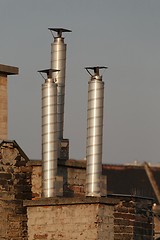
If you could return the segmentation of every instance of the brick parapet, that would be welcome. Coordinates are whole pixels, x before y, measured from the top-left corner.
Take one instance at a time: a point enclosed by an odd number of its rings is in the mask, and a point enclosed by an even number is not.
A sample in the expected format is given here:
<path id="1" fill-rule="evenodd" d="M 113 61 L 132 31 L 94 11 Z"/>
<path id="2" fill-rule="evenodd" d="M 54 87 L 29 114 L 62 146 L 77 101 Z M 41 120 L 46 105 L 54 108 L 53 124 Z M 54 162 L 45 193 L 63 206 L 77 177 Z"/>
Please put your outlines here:
<path id="1" fill-rule="evenodd" d="M 152 199 L 147 199 L 129 196 L 109 196 L 111 197 L 91 198 L 93 197 L 79 198 L 65 198 L 45 199 L 41 199 L 29 201 L 24 201 L 24 206 L 27 206 L 28 218 L 28 231 L 29 239 L 45 239 L 49 240 L 54 239 L 82 239 L 89 240 L 93 239 L 98 240 L 124 240 L 147 239 L 153 239 L 153 228 Z"/>
<path id="2" fill-rule="evenodd" d="M 31 200 L 25 200 L 23 201 L 23 205 L 27 207 L 42 206 L 50 206 L 67 205 L 86 204 L 98 204 L 115 205 L 119 202 L 119 200 L 115 198 L 99 197 L 81 197 L 83 198 L 77 197 L 79 198 L 43 198 Z"/>
<path id="3" fill-rule="evenodd" d="M 42 239 L 46 239 L 48 240 L 55 239 L 76 240 L 74 239 L 87 240 L 101 240 L 108 239 L 113 240 L 113 210 L 114 206 L 118 201 L 104 198 L 92 198 L 88 197 L 86 198 L 65 198 L 47 199 L 43 199 L 28 201 L 24 201 L 24 206 L 28 207 L 27 208 L 28 218 L 28 240 Z M 106 226 L 107 230 L 104 230 Z"/>
<path id="4" fill-rule="evenodd" d="M 78 161 L 74 160 L 70 159 L 72 160 L 59 160 L 58 163 L 58 176 L 64 177 L 63 178 L 63 189 L 64 197 L 71 197 L 75 196 L 76 197 L 80 197 L 84 196 L 85 192 L 85 185 L 86 173 L 85 168 L 86 170 L 86 161 L 82 160 L 83 161 Z M 38 160 L 32 160 L 28 162 L 29 165 L 32 169 L 32 196 L 33 198 L 37 198 L 37 197 L 41 198 L 42 186 L 42 161 Z"/>
<path id="5" fill-rule="evenodd" d="M 75 159 L 63 160 L 59 159 L 58 162 L 58 166 L 64 166 L 72 168 L 76 168 L 85 169 L 86 167 L 86 161 L 84 160 L 73 160 Z M 30 160 L 28 164 L 31 166 L 42 166 L 42 160 Z"/>

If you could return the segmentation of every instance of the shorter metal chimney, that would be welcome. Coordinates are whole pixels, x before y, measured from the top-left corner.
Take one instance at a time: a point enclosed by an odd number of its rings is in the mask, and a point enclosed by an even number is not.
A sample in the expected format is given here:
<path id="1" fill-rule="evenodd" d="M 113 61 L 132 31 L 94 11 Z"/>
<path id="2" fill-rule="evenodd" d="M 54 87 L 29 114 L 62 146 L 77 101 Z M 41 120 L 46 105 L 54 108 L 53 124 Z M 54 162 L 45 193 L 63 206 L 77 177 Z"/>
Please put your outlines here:
<path id="1" fill-rule="evenodd" d="M 103 112 L 104 90 L 104 82 L 102 81 L 102 77 L 99 72 L 100 69 L 106 69 L 106 67 L 102 67 L 96 66 L 98 67 L 88 67 L 86 68 L 87 72 L 91 75 L 91 79 L 88 83 L 88 100 L 87 123 L 87 136 L 86 159 L 87 163 L 86 190 L 86 196 L 100 197 L 101 195 L 101 185 L 102 163 L 102 152 L 103 130 Z M 93 70 L 93 75 L 92 73 Z"/>
<path id="2" fill-rule="evenodd" d="M 52 197 L 56 196 L 56 186 L 57 166 L 57 154 L 58 148 L 57 127 L 57 84 L 55 83 L 55 79 L 52 78 L 52 74 L 53 72 L 57 72 L 57 70 L 47 69 L 46 70 L 42 70 L 38 71 L 45 80 L 45 82 L 42 86 L 42 196 L 45 197 Z M 47 74 L 47 78 L 44 77 L 43 73 Z"/>

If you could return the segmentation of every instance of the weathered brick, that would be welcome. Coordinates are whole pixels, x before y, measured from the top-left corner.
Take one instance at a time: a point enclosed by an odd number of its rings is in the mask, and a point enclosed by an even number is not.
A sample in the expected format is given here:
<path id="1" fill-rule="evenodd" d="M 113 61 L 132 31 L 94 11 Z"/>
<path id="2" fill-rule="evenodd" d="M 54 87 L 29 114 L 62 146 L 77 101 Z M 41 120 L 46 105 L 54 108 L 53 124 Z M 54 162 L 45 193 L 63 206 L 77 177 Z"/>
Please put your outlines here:
<path id="1" fill-rule="evenodd" d="M 133 227 L 125 225 L 123 226 L 114 226 L 114 232 L 117 233 L 133 233 Z"/>
<path id="2" fill-rule="evenodd" d="M 49 234 L 34 234 L 34 239 L 40 239 L 44 240 L 47 239 L 48 235 Z"/>
<path id="3" fill-rule="evenodd" d="M 114 240 L 133 240 L 137 238 L 134 238 L 133 234 L 114 234 Z M 138 237 L 137 239 L 139 239 Z"/>
<path id="4" fill-rule="evenodd" d="M 131 214 L 123 213 L 117 212 L 119 213 L 115 212 L 114 215 L 115 218 L 122 219 L 127 219 L 130 220 L 128 219 L 132 220 L 135 219 L 135 215 Z"/>
<path id="5" fill-rule="evenodd" d="M 0 179 L 6 179 L 7 180 L 12 178 L 12 174 L 3 172 L 0 172 Z"/>
<path id="6" fill-rule="evenodd" d="M 106 217 L 108 208 L 111 216 L 111 206 L 104 205 L 103 210 L 105 211 L 101 211 L 99 204 L 87 204 L 71 204 L 63 206 L 49 206 L 46 208 L 42 206 L 28 208 L 28 222 L 29 236 L 29 240 L 36 239 L 35 236 L 39 239 L 37 235 L 37 231 L 41 233 L 40 235 L 44 235 L 48 232 L 48 240 L 55 239 L 63 239 L 68 240 L 72 239 L 89 240 L 94 239 L 96 240 L 107 239 L 108 234 L 111 237 L 110 240 L 113 240 L 113 219 L 112 224 L 108 223 L 103 224 L 103 217 Z M 112 208 L 112 220 L 113 218 L 113 206 Z M 103 213 L 106 212 L 106 214 Z"/>
<path id="7" fill-rule="evenodd" d="M 114 220 L 114 222 L 115 225 L 123 225 L 130 226 L 134 226 L 135 222 L 136 221 L 124 219 L 118 219 L 120 218 Z"/>

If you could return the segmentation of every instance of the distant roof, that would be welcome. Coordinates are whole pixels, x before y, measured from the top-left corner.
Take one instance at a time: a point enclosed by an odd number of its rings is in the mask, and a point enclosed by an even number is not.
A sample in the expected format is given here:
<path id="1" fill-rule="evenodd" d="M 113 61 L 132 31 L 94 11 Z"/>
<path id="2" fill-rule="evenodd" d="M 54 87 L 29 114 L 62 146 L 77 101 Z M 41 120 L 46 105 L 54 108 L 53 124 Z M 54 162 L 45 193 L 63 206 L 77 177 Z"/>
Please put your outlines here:
<path id="1" fill-rule="evenodd" d="M 155 192 L 149 179 L 145 170 L 144 165 L 139 166 L 129 165 L 130 166 L 123 165 L 108 165 L 104 164 L 103 167 L 103 175 L 107 175 L 107 190 L 108 194 L 112 193 L 121 194 L 130 194 L 128 195 L 147 197 L 154 198 L 158 204 L 158 200 L 155 194 Z M 160 167 L 150 167 L 150 169 L 153 175 L 154 179 L 156 183 L 160 190 Z"/>

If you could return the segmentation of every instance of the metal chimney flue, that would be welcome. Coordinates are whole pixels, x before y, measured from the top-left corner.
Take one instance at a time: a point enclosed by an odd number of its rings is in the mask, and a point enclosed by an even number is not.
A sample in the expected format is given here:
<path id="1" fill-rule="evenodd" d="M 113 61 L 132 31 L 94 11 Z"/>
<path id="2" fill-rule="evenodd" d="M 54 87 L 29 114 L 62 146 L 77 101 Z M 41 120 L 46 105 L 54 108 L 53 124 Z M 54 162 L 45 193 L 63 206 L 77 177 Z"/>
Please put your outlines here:
<path id="1" fill-rule="evenodd" d="M 57 154 L 58 148 L 57 127 L 57 86 L 55 82 L 55 79 L 52 78 L 52 74 L 53 72 L 57 72 L 57 70 L 47 69 L 46 70 L 42 70 L 38 71 L 45 80 L 45 81 L 42 85 L 42 196 L 45 197 L 52 197 L 56 196 L 56 185 L 57 165 Z M 47 78 L 44 77 L 44 74 L 47 74 Z"/>
<path id="2" fill-rule="evenodd" d="M 106 69 L 106 67 L 101 67 L 98 66 L 94 67 L 88 67 L 86 68 L 87 72 L 91 75 L 91 79 L 88 83 L 88 99 L 87 122 L 87 135 L 86 158 L 87 163 L 86 182 L 86 196 L 100 197 L 101 195 L 101 185 L 102 163 L 102 152 L 103 130 L 103 113 L 104 91 L 104 82 L 102 81 L 102 77 L 100 74 L 100 69 Z"/>
<path id="3" fill-rule="evenodd" d="M 67 47 L 65 43 L 64 42 L 64 37 L 62 37 L 63 33 L 66 32 L 70 32 L 72 31 L 67 29 L 61 28 L 49 28 L 50 32 L 51 31 L 53 38 L 54 36 L 54 41 L 51 45 L 51 69 L 59 69 L 60 71 L 57 77 L 56 76 L 57 84 L 57 131 L 58 139 L 61 140 L 63 139 L 64 123 L 64 113 L 65 93 L 65 85 L 66 65 L 66 53 Z M 53 72 L 52 76 L 53 78 L 55 77 L 55 73 Z M 56 33 L 56 36 L 53 34 Z"/>

